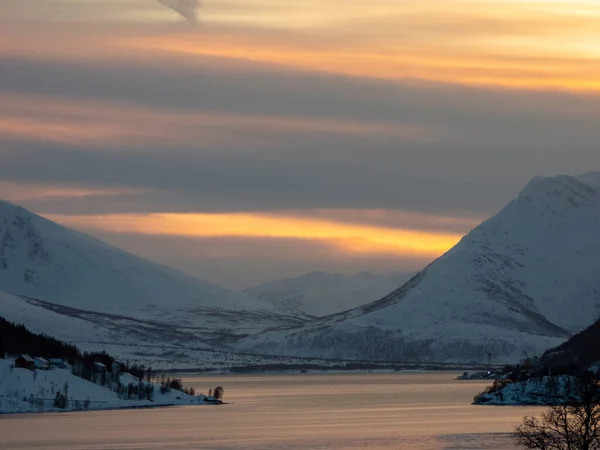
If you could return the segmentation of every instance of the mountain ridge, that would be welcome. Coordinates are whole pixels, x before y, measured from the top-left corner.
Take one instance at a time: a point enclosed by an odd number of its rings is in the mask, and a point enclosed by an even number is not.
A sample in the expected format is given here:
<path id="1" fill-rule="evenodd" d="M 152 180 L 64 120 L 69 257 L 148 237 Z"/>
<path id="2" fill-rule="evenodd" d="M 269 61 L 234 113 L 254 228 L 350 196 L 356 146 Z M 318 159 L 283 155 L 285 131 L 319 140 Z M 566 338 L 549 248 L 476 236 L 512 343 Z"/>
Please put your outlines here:
<path id="1" fill-rule="evenodd" d="M 152 306 L 168 303 L 175 307 L 211 307 L 235 309 L 251 308 L 272 309 L 270 305 L 239 293 L 222 288 L 111 246 L 104 242 L 46 219 L 12 203 L 0 201 L 0 289 L 14 294 L 37 298 L 68 306 L 90 309 L 91 305 L 104 311 L 112 310 L 127 311 L 127 305 L 113 301 L 117 297 L 126 298 L 129 302 Z M 169 285 L 169 292 L 161 291 L 164 283 Z M 113 291 L 108 291 L 109 286 L 114 286 Z M 171 296 L 170 302 L 164 301 Z"/>
<path id="2" fill-rule="evenodd" d="M 294 277 L 271 281 L 245 290 L 243 292 L 277 306 L 308 314 L 312 316 L 320 317 L 352 309 L 371 300 L 376 299 L 404 284 L 413 274 L 400 272 L 384 273 L 378 273 L 360 272 L 353 275 L 317 271 Z"/>
<path id="3" fill-rule="evenodd" d="M 314 322 L 264 334 L 242 344 L 246 348 L 302 355 L 347 357 L 361 353 L 366 358 L 388 359 L 413 357 L 432 358 L 437 361 L 457 359 L 465 361 L 483 361 L 489 351 L 504 361 L 517 359 L 525 352 L 537 354 L 581 330 L 600 315 L 600 244 L 600 188 L 600 173 L 589 173 L 582 178 L 563 175 L 555 177 L 539 177 L 532 179 L 517 197 L 498 213 L 471 231 L 455 246 L 397 290 L 378 300 L 350 311 L 325 317 Z"/>
<path id="4" fill-rule="evenodd" d="M 600 314 L 600 173 L 593 172 L 580 176 L 537 177 L 531 180 L 513 201 L 461 239 L 459 243 L 396 289 L 367 304 L 311 320 L 240 293 L 231 292 L 115 248 L 93 238 L 50 221 L 8 202 L 0 202 L 0 314 L 13 315 L 38 332 L 58 331 L 63 339 L 86 333 L 92 323 L 94 341 L 127 342 L 138 339 L 160 344 L 168 340 L 169 345 L 250 353 L 355 360 L 412 362 L 421 361 L 480 363 L 492 354 L 495 362 L 513 362 L 526 354 L 541 354 L 591 324 Z M 308 278 L 327 278 L 327 274 L 313 272 Z"/>
<path id="5" fill-rule="evenodd" d="M 21 322 L 36 332 L 54 335 L 70 342 L 77 342 L 87 350 L 102 351 L 124 344 L 128 352 L 137 353 L 134 343 L 145 344 L 157 355 L 169 348 L 221 349 L 240 338 L 266 329 L 306 321 L 305 317 L 285 311 L 241 293 L 227 290 L 116 248 L 87 235 L 55 223 L 11 203 L 1 202 L 0 207 L 0 315 Z M 135 356 L 127 352 L 127 358 Z"/>

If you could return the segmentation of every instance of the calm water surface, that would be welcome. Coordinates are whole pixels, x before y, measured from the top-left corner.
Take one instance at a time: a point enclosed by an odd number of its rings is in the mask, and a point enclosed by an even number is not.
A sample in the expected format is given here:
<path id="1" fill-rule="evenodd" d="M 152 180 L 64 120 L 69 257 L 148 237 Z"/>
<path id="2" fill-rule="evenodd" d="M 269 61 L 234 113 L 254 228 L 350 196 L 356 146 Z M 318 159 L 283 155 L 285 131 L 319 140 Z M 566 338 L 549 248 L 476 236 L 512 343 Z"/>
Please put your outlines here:
<path id="1" fill-rule="evenodd" d="M 205 393 L 211 387 L 221 384 L 225 387 L 225 398 L 231 405 L 76 413 L 0 416 L 0 449 L 214 449 L 218 450 L 243 449 L 262 450 L 283 449 L 514 449 L 509 434 L 524 415 L 542 412 L 537 408 L 513 407 L 476 407 L 469 404 L 475 394 L 486 386 L 486 382 L 454 381 L 455 373 L 369 373 L 365 374 L 321 374 L 184 377 L 185 384 Z"/>

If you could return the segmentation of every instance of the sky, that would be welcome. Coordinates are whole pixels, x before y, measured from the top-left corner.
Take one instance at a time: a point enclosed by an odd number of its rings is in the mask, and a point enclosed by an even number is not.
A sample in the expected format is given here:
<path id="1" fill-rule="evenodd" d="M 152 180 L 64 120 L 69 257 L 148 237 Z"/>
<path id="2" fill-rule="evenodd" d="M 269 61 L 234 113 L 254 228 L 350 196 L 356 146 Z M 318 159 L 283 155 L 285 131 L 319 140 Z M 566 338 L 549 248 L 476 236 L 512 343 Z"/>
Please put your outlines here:
<path id="1" fill-rule="evenodd" d="M 416 271 L 456 244 L 464 234 L 512 200 L 532 177 L 600 171 L 600 3 L 596 0 L 317 0 L 3 0 L 0 6 L 0 198 L 17 203 L 55 221 L 93 235 L 119 247 L 230 288 L 241 289 L 263 282 L 318 270 L 343 273 Z"/>

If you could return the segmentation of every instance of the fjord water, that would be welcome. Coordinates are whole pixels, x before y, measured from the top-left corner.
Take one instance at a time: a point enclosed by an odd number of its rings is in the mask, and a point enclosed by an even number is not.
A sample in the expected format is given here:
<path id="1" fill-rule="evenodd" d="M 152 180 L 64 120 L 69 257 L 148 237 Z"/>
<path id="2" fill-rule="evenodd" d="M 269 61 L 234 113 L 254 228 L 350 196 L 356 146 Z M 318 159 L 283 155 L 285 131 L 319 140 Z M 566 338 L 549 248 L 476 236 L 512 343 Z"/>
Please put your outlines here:
<path id="1" fill-rule="evenodd" d="M 480 381 L 454 381 L 457 373 L 326 373 L 224 376 L 184 376 L 185 384 L 205 393 L 218 384 L 225 386 L 225 399 L 233 404 L 219 406 L 185 407 L 75 413 L 0 416 L 0 449 L 204 449 L 227 450 L 249 449 L 257 450 L 322 449 L 513 449 L 510 433 L 523 416 L 542 412 L 540 408 L 470 406 L 473 396 L 489 383 Z"/>

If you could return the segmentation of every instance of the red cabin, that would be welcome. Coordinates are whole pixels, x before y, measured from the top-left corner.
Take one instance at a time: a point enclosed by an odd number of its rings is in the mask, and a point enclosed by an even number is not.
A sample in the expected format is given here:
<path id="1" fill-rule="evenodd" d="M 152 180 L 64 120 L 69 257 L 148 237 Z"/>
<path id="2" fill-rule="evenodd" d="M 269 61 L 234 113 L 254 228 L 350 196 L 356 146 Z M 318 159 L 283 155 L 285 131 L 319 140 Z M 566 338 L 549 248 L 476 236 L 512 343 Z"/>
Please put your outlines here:
<path id="1" fill-rule="evenodd" d="M 16 368 L 23 368 L 31 370 L 34 370 L 35 366 L 35 361 L 33 360 L 35 359 L 30 356 L 25 354 L 26 355 L 21 355 L 15 359 L 15 363 L 14 364 Z"/>

